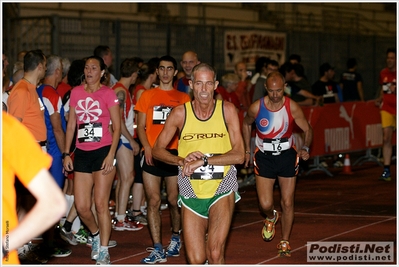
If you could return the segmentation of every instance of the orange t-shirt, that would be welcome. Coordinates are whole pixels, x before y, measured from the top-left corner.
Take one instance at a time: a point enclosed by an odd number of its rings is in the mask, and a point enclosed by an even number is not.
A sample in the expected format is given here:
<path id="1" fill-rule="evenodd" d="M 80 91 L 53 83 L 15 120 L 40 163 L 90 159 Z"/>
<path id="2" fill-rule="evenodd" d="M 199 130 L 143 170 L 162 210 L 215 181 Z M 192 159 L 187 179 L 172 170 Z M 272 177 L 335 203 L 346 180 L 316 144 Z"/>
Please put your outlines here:
<path id="1" fill-rule="evenodd" d="M 3 131 L 2 148 L 2 235 L 2 239 L 5 245 L 7 251 L 7 234 L 18 226 L 18 219 L 16 211 L 16 194 L 14 184 L 16 175 L 26 188 L 32 180 L 42 168 L 48 169 L 51 165 L 52 159 L 47 153 L 43 152 L 41 148 L 27 128 L 22 125 L 18 120 L 4 112 L 2 114 Z M 19 264 L 18 255 L 16 250 L 9 252 L 8 257 L 2 260 L 2 264 Z"/>
<path id="2" fill-rule="evenodd" d="M 26 126 L 34 136 L 36 141 L 45 141 L 47 138 L 47 132 L 45 123 L 44 114 L 45 108 L 38 95 L 36 90 L 36 86 L 22 79 L 17 83 L 16 83 L 8 98 L 8 113 L 13 116 L 22 119 L 22 124 Z"/>
<path id="3" fill-rule="evenodd" d="M 190 98 L 188 94 L 175 90 L 177 89 L 167 90 L 163 90 L 158 87 L 157 88 L 149 89 L 143 92 L 140 98 L 135 106 L 135 111 L 146 113 L 146 136 L 149 143 L 151 147 L 153 147 L 158 136 L 162 130 L 167 117 L 169 114 L 172 108 L 190 101 Z M 178 136 L 176 132 L 176 136 L 172 139 L 167 148 L 170 149 L 177 149 L 178 141 Z"/>

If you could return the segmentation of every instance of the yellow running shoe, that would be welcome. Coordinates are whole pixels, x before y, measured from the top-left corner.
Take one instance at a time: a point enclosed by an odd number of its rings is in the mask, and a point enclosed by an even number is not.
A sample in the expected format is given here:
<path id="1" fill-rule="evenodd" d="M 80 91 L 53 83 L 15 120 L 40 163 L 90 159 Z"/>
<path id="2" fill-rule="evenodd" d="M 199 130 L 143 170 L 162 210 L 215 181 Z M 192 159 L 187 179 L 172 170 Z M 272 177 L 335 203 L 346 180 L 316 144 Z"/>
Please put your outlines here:
<path id="1" fill-rule="evenodd" d="M 274 218 L 272 219 L 265 218 L 264 225 L 262 231 L 262 236 L 264 241 L 270 241 L 274 238 L 275 234 L 275 225 L 278 220 L 279 216 L 278 212 L 275 210 L 273 210 Z"/>

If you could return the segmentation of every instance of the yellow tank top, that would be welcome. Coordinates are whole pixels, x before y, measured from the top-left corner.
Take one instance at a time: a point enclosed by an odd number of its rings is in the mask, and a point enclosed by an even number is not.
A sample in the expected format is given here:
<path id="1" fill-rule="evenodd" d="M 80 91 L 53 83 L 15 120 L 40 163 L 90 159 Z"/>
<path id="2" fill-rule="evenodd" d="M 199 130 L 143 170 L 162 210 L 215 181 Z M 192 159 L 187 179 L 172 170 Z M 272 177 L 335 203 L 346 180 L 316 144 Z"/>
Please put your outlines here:
<path id="1" fill-rule="evenodd" d="M 178 155 L 184 158 L 190 153 L 198 150 L 204 154 L 218 155 L 216 154 L 223 154 L 232 149 L 226 123 L 225 122 L 223 111 L 223 102 L 220 100 L 216 100 L 214 111 L 210 118 L 206 120 L 199 120 L 194 113 L 191 102 L 185 102 L 185 114 L 186 112 L 185 122 L 179 137 Z M 190 182 L 193 189 L 198 198 L 209 198 L 213 197 L 218 187 L 230 168 L 230 165 L 226 166 L 209 166 L 208 169 L 222 170 L 223 174 L 219 179 L 211 179 L 207 180 L 199 179 L 191 179 Z"/>

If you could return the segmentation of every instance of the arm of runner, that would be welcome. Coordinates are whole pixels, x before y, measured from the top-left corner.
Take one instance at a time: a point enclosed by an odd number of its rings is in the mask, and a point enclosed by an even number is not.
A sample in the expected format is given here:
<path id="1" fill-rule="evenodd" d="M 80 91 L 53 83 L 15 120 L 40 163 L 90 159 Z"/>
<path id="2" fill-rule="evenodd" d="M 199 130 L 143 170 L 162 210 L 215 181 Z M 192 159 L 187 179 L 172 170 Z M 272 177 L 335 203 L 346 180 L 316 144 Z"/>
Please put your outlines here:
<path id="1" fill-rule="evenodd" d="M 119 108 L 118 104 L 113 106 L 109 108 L 111 118 L 112 126 L 112 142 L 111 147 L 107 156 L 104 160 L 102 166 L 104 176 L 105 175 L 109 173 L 113 170 L 114 164 L 114 160 L 116 152 L 117 147 L 119 142 L 121 131 L 121 121 L 119 112 Z"/>
<path id="2" fill-rule="evenodd" d="M 259 100 L 257 100 L 250 106 L 243 121 L 243 127 L 242 127 L 244 143 L 245 151 L 245 167 L 248 167 L 248 164 L 250 160 L 251 143 L 251 139 L 252 125 L 255 120 L 255 117 L 258 112 L 259 106 Z"/>
<path id="3" fill-rule="evenodd" d="M 298 104 L 293 101 L 291 101 L 291 113 L 294 119 L 296 124 L 301 128 L 305 135 L 304 138 L 304 143 L 303 147 L 310 147 L 313 137 L 313 131 L 311 125 L 310 125 L 305 117 L 303 112 L 301 108 Z M 300 157 L 304 160 L 308 160 L 309 158 L 309 153 L 305 149 L 299 148 L 298 153 Z"/>
<path id="4" fill-rule="evenodd" d="M 168 164 L 173 165 L 184 166 L 184 158 L 174 155 L 167 151 L 166 148 L 174 136 L 176 131 L 180 131 L 182 127 L 184 122 L 185 114 L 184 106 L 182 105 L 173 108 L 166 121 L 163 129 L 157 139 L 154 145 L 152 152 L 153 157 L 164 162 Z"/>
<path id="5" fill-rule="evenodd" d="M 68 119 L 67 129 L 66 133 L 65 142 L 65 146 L 63 150 L 63 153 L 68 153 L 73 152 L 70 149 L 75 132 L 76 126 L 76 116 L 75 109 L 74 107 L 70 107 Z M 68 156 L 64 158 L 63 163 L 64 169 L 67 171 L 73 171 L 73 164 L 72 160 L 70 156 Z"/>
<path id="6" fill-rule="evenodd" d="M 138 112 L 137 121 L 137 128 L 136 128 L 139 139 L 143 147 L 146 163 L 151 166 L 153 166 L 152 151 L 152 149 L 148 141 L 146 133 L 146 113 L 142 112 Z"/>

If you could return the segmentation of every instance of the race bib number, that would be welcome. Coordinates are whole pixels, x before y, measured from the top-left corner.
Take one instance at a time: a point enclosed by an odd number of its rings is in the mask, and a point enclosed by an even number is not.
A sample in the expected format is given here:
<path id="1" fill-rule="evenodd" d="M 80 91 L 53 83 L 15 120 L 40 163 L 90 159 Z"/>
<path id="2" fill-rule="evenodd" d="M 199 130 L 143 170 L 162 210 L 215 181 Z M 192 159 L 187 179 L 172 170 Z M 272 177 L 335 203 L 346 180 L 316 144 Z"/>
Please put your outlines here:
<path id="1" fill-rule="evenodd" d="M 80 124 L 78 128 L 78 134 L 77 132 L 78 140 L 80 143 L 87 142 L 100 142 L 101 139 L 103 135 L 102 127 L 102 123 L 86 123 L 84 124 Z"/>
<path id="2" fill-rule="evenodd" d="M 209 165 L 204 167 L 202 166 L 196 169 L 192 175 L 191 174 L 191 179 L 200 179 L 204 180 L 217 179 L 223 179 L 224 170 L 224 166 L 221 166 Z"/>
<path id="3" fill-rule="evenodd" d="M 171 107 L 159 106 L 154 106 L 153 111 L 153 124 L 165 124 L 165 122 L 170 113 L 170 112 L 172 109 Z"/>
<path id="4" fill-rule="evenodd" d="M 282 142 L 281 141 L 280 139 L 265 139 L 263 143 L 263 150 L 269 152 L 280 152 L 286 150 L 288 150 L 290 147 L 289 141 L 287 140 L 286 140 Z"/>
<path id="5" fill-rule="evenodd" d="M 202 166 L 197 168 L 191 176 L 190 178 L 193 179 L 200 179 L 204 180 L 217 179 L 223 179 L 224 175 L 224 166 L 208 165 L 206 167 Z M 208 159 L 212 156 L 217 155 L 215 154 L 208 154 Z"/>

